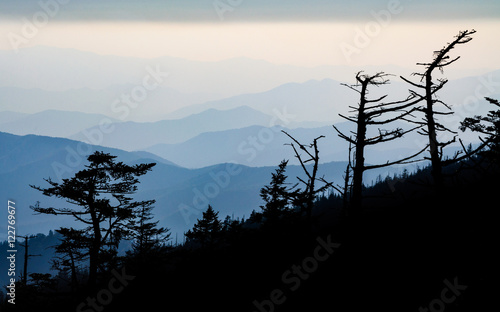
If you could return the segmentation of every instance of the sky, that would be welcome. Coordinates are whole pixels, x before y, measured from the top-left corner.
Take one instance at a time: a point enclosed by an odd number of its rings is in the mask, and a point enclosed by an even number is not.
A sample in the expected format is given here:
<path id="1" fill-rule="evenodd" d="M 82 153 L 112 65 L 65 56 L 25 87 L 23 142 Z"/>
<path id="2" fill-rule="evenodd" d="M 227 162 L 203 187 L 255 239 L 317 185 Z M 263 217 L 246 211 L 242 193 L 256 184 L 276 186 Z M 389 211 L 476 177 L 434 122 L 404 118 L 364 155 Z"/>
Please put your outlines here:
<path id="1" fill-rule="evenodd" d="M 455 67 L 500 69 L 497 53 L 500 49 L 499 31 L 500 27 L 500 1 L 374 0 L 335 1 L 319 0 L 156 0 L 135 1 L 127 0 L 1 0 L 0 5 L 0 50 L 10 50 L 42 45 L 75 49 L 103 54 L 149 58 L 163 56 L 170 56 L 203 61 L 216 61 L 237 57 L 246 57 L 265 60 L 273 63 L 306 66 L 333 65 L 379 65 L 392 64 L 406 67 L 430 58 L 433 51 L 445 45 L 461 30 L 477 29 L 473 44 L 461 47 L 460 54 L 464 59 Z"/>

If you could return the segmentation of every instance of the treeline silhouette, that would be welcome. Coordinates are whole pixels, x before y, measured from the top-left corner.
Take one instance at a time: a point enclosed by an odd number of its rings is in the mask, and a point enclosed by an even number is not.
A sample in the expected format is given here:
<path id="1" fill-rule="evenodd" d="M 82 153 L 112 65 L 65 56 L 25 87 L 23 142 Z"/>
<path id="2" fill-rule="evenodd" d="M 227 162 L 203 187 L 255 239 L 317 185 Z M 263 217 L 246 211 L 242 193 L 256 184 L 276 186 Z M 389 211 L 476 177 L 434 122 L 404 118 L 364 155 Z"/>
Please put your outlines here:
<path id="1" fill-rule="evenodd" d="M 300 207 L 289 205 L 272 206 L 277 202 L 271 199 L 247 219 L 221 218 L 210 205 L 191 230 L 186 233 L 186 242 L 176 245 L 166 241 L 141 251 L 131 249 L 125 256 L 116 256 L 114 268 L 102 267 L 97 277 L 95 287 L 88 288 L 88 266 L 79 266 L 74 277 L 71 269 L 60 269 L 58 275 L 31 274 L 27 285 L 17 284 L 16 309 L 27 311 L 74 311 L 98 311 L 147 311 L 165 307 L 178 307 L 188 311 L 202 309 L 252 311 L 294 311 L 331 309 L 342 311 L 357 311 L 370 308 L 400 311 L 416 311 L 441 295 L 444 279 L 452 280 L 457 276 L 460 285 L 467 285 L 467 291 L 453 304 L 446 307 L 450 311 L 466 311 L 486 309 L 494 299 L 497 261 L 495 249 L 498 233 L 495 223 L 495 201 L 498 185 L 499 163 L 491 156 L 491 150 L 447 168 L 444 189 L 438 194 L 432 184 L 431 166 L 423 167 L 416 172 L 387 177 L 365 189 L 363 212 L 355 218 L 343 217 L 343 197 L 335 192 L 315 199 L 310 223 Z M 88 298 L 96 298 L 102 289 L 108 289 L 113 272 L 123 270 L 126 275 L 135 277 L 109 302 L 105 296 L 101 304 L 97 298 L 95 307 L 88 303 Z M 309 264 L 305 259 L 313 257 L 319 239 L 340 245 L 326 261 Z M 276 290 L 283 292 L 280 304 L 272 303 L 271 293 Z M 60 247 L 66 243 L 63 234 L 58 234 Z M 4 302 L 2 307 L 7 311 L 14 307 Z M 287 175 L 278 167 L 276 175 Z M 276 179 L 272 178 L 264 194 Z"/>
<path id="2" fill-rule="evenodd" d="M 455 46 L 469 42 L 474 31 L 464 31 L 442 49 L 435 52 L 432 62 L 422 64 L 427 70 L 419 75 L 422 85 L 400 77 L 420 92 L 410 90 L 408 98 L 384 103 L 386 96 L 369 98 L 368 87 L 388 84 L 386 73 L 356 75 L 357 85 L 347 86 L 360 94 L 359 106 L 353 106 L 353 116 L 341 116 L 357 125 L 357 131 L 350 134 L 337 131 L 338 135 L 350 143 L 348 154 L 349 163 L 339 185 L 317 175 L 319 160 L 318 137 L 309 144 L 303 144 L 287 133 L 291 141 L 290 145 L 305 173 L 296 183 L 286 175 L 287 160 L 282 161 L 260 193 L 263 203 L 246 219 L 219 216 L 217 208 L 210 205 L 185 236 L 183 243 L 174 242 L 167 228 L 159 227 L 153 216 L 154 200 L 135 201 L 132 196 L 137 190 L 140 177 L 153 169 L 155 164 L 127 165 L 102 152 L 90 154 L 86 168 L 60 183 L 47 179 L 48 187 L 32 186 L 43 194 L 60 198 L 70 204 L 65 208 L 44 207 L 40 202 L 31 206 L 35 213 L 71 216 L 80 227 L 55 229 L 59 238 L 52 265 L 59 273 L 55 276 L 32 273 L 27 280 L 18 280 L 16 288 L 16 305 L 10 305 L 5 294 L 1 310 L 34 311 L 138 311 L 179 309 L 190 311 L 206 310 L 229 311 L 358 311 L 369 310 L 420 311 L 434 310 L 459 311 L 487 310 L 494 299 L 496 279 L 495 243 L 498 236 L 494 222 L 496 193 L 499 185 L 500 109 L 490 111 L 488 115 L 469 117 L 461 122 L 460 130 L 482 134 L 480 145 L 465 147 L 451 157 L 446 157 L 444 149 L 455 141 L 459 134 L 439 123 L 437 116 L 453 113 L 451 108 L 436 95 L 446 85 L 445 78 L 433 83 L 432 72 L 456 62 L 447 55 Z M 382 164 L 369 165 L 364 163 L 364 147 L 399 139 L 411 131 L 418 131 L 428 139 L 428 144 L 414 153 Z M 413 172 L 406 171 L 391 177 L 382 177 L 370 187 L 363 182 L 363 172 L 371 169 L 417 161 L 427 159 L 431 163 Z M 379 136 L 366 137 L 368 126 L 380 127 L 395 121 L 405 121 L 411 126 L 407 129 L 379 130 Z M 451 132 L 451 139 L 441 142 L 437 132 Z M 119 251 L 124 241 L 132 243 L 124 255 Z M 438 112 L 434 105 L 443 105 L 449 112 Z M 498 100 L 486 98 L 491 105 L 500 107 Z"/>

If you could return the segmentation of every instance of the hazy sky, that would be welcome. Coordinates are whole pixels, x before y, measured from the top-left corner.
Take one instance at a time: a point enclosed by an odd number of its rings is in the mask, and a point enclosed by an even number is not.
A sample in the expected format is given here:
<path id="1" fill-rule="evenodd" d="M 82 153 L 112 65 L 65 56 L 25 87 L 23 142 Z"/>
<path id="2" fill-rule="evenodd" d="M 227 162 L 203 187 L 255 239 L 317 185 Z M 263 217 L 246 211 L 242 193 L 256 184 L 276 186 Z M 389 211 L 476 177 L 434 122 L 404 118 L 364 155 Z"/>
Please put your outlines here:
<path id="1" fill-rule="evenodd" d="M 213 61 L 242 56 L 282 63 L 310 66 L 327 64 L 338 65 L 368 65 L 391 64 L 409 67 L 418 61 L 427 61 L 432 55 L 432 51 L 440 48 L 448 42 L 461 30 L 475 28 L 478 32 L 474 37 L 474 43 L 461 47 L 457 54 L 464 58 L 455 67 L 500 69 L 500 61 L 497 55 L 500 50 L 500 1 L 378 0 L 338 1 L 316 0 L 303 1 L 295 0 L 151 0 L 141 1 L 119 0 L 1 0 L 0 5 L 0 50 L 43 45 L 71 48 L 105 54 L 144 57 L 171 56 L 197 60 Z"/>

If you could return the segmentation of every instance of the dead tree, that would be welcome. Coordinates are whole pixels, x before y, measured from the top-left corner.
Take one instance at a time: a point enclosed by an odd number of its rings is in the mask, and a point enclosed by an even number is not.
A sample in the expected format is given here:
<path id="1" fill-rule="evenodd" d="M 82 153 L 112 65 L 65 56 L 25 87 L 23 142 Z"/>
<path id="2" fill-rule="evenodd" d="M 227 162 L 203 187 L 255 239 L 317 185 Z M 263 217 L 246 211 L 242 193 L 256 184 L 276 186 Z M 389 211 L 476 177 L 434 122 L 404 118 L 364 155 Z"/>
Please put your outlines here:
<path id="1" fill-rule="evenodd" d="M 27 235 L 23 236 L 17 235 L 17 237 L 25 239 L 24 240 L 24 244 L 20 244 L 20 246 L 24 247 L 24 262 L 22 280 L 23 285 L 27 286 L 28 268 L 28 262 L 29 258 L 33 257 L 42 256 L 40 255 L 33 255 L 29 254 L 29 239 L 37 237 L 33 235 L 29 236 Z"/>
<path id="2" fill-rule="evenodd" d="M 413 90 L 410 90 L 411 95 L 425 102 L 425 106 L 420 109 L 424 114 L 423 121 L 410 121 L 415 123 L 427 127 L 419 133 L 428 137 L 429 145 L 430 160 L 432 165 L 431 174 L 437 189 L 443 188 L 444 184 L 442 169 L 445 166 L 458 161 L 458 153 L 452 159 L 443 159 L 443 149 L 452 143 L 456 142 L 457 132 L 453 131 L 437 121 L 436 116 L 443 115 L 449 115 L 454 114 L 449 105 L 437 98 L 436 93 L 444 87 L 448 80 L 444 78 L 434 81 L 432 76 L 435 69 L 439 69 L 442 73 L 444 68 L 458 60 L 461 56 L 451 59 L 448 54 L 455 46 L 467 43 L 472 39 L 471 35 L 475 33 L 475 30 L 466 30 L 461 32 L 456 36 L 454 41 L 448 44 L 440 50 L 434 52 L 434 59 L 429 63 L 418 63 L 416 64 L 425 67 L 425 73 L 413 73 L 412 75 L 421 77 L 420 82 L 425 84 L 415 83 L 401 76 L 401 78 L 412 86 L 423 91 L 423 93 L 419 93 Z M 438 133 L 447 133 L 452 135 L 452 139 L 441 142 L 438 137 Z M 440 111 L 435 108 L 435 104 L 441 104 L 449 111 Z"/>
<path id="3" fill-rule="evenodd" d="M 299 177 L 296 178 L 305 185 L 305 188 L 297 202 L 305 211 L 308 224 L 310 224 L 314 200 L 318 194 L 323 192 L 330 188 L 333 188 L 339 191 L 341 191 L 331 182 L 326 181 L 324 177 L 318 177 L 317 173 L 319 164 L 319 150 L 317 145 L 317 141 L 325 136 L 320 136 L 314 139 L 312 144 L 307 146 L 302 144 L 284 130 L 281 131 L 288 136 L 293 142 L 293 143 L 288 144 L 293 148 L 295 155 L 299 162 L 307 178 L 307 181 Z M 294 144 L 295 143 L 299 148 L 299 149 L 305 152 L 308 158 L 304 160 Z M 323 184 L 320 188 L 316 188 L 316 182 L 319 182 Z M 312 169 L 306 166 L 308 162 L 312 162 Z M 312 151 L 308 150 L 312 148 Z"/>
<path id="4" fill-rule="evenodd" d="M 349 106 L 355 115 L 349 117 L 339 114 L 343 118 L 357 125 L 357 129 L 354 133 L 354 138 L 340 131 L 337 127 L 333 126 L 341 138 L 353 145 L 355 150 L 354 159 L 352 187 L 351 201 L 349 210 L 356 212 L 361 208 L 363 181 L 363 173 L 367 170 L 375 169 L 393 165 L 415 162 L 414 158 L 424 151 L 424 149 L 414 154 L 404 158 L 376 165 L 365 165 L 365 147 L 394 140 L 421 127 L 420 125 L 407 130 L 399 128 L 388 130 L 378 128 L 378 135 L 371 137 L 367 137 L 368 126 L 380 126 L 388 124 L 395 121 L 402 120 L 406 117 L 411 115 L 416 109 L 415 105 L 420 100 L 411 95 L 404 100 L 389 102 L 383 102 L 387 95 L 372 99 L 368 99 L 368 87 L 384 85 L 389 83 L 388 74 L 381 72 L 374 75 L 368 75 L 358 72 L 356 76 L 357 83 L 354 85 L 344 85 L 359 93 L 360 99 L 357 107 Z M 382 116 L 391 115 L 382 120 L 377 119 Z"/>

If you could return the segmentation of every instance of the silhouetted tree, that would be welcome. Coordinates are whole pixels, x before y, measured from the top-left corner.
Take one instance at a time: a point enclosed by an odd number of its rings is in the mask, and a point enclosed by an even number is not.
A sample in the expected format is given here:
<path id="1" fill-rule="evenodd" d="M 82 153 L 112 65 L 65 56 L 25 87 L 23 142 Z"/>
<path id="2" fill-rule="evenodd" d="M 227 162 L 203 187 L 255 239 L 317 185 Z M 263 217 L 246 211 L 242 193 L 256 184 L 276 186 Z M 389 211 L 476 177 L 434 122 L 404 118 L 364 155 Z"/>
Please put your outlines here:
<path id="1" fill-rule="evenodd" d="M 27 235 L 23 236 L 17 235 L 17 237 L 25 239 L 24 240 L 24 244 L 20 244 L 21 247 L 24 247 L 24 261 L 22 277 L 22 282 L 26 287 L 27 283 L 27 279 L 29 275 L 28 272 L 28 263 L 30 258 L 40 256 L 42 255 L 33 255 L 29 254 L 29 239 L 37 237 L 34 235 Z"/>
<path id="2" fill-rule="evenodd" d="M 239 218 L 237 219 L 228 215 L 226 217 L 222 223 L 221 234 L 223 237 L 226 243 L 230 244 L 235 244 L 242 231 L 244 222 L 245 222 L 244 219 L 240 220 Z"/>
<path id="3" fill-rule="evenodd" d="M 465 118 L 461 123 L 460 128 L 461 131 L 470 130 L 486 137 L 479 137 L 482 143 L 479 147 L 480 148 L 488 147 L 488 150 L 483 151 L 482 155 L 493 162 L 498 164 L 500 161 L 500 109 L 496 110 L 492 110 L 488 112 L 487 116 L 477 116 Z M 498 100 L 486 97 L 486 100 L 491 104 L 500 108 L 500 103 Z"/>
<path id="4" fill-rule="evenodd" d="M 171 234 L 167 228 L 157 226 L 159 221 L 152 222 L 153 218 L 152 212 L 154 200 L 142 202 L 141 206 L 134 212 L 135 218 L 131 220 L 127 226 L 128 230 L 127 237 L 133 240 L 132 247 L 135 254 L 144 255 L 162 246 L 165 242 L 169 240 Z"/>
<path id="5" fill-rule="evenodd" d="M 305 189 L 302 191 L 295 191 L 295 197 L 294 204 L 301 207 L 306 213 L 306 219 L 309 225 L 311 223 L 312 209 L 317 195 L 327 190 L 332 187 L 338 189 L 333 183 L 325 180 L 324 177 L 318 177 L 319 159 L 319 150 L 317 144 L 318 140 L 325 137 L 321 136 L 314 139 L 312 144 L 307 146 L 302 144 L 289 134 L 283 130 L 281 131 L 288 136 L 293 142 L 293 143 L 288 144 L 293 148 L 295 155 L 299 162 L 307 178 L 307 180 L 297 177 L 298 180 L 305 185 Z M 306 153 L 308 158 L 304 160 L 295 146 L 296 143 L 300 150 Z M 320 182 L 324 185 L 316 189 L 316 182 Z M 308 162 L 312 162 L 312 169 L 306 166 Z M 308 150 L 312 148 L 312 152 Z"/>
<path id="6" fill-rule="evenodd" d="M 193 229 L 189 230 L 185 235 L 189 240 L 196 242 L 200 244 L 202 248 L 207 247 L 211 247 L 219 240 L 222 229 L 222 224 L 218 217 L 219 212 L 215 212 L 213 208 L 209 205 L 207 209 L 203 214 L 202 219 L 198 219 L 196 224 L 194 225 Z"/>
<path id="7" fill-rule="evenodd" d="M 144 201 L 134 201 L 128 196 L 135 193 L 137 189 L 138 178 L 151 170 L 155 163 L 141 164 L 130 166 L 120 162 L 115 162 L 116 156 L 97 151 L 88 157 L 89 164 L 82 170 L 76 173 L 72 178 L 63 179 L 62 183 L 55 182 L 50 179 L 44 179 L 52 187 L 44 188 L 31 185 L 31 187 L 42 192 L 45 196 L 53 196 L 64 199 L 73 206 L 69 208 L 43 208 L 39 206 L 31 207 L 36 213 L 55 215 L 71 215 L 78 221 L 88 226 L 86 230 L 90 236 L 89 253 L 89 274 L 88 283 L 91 287 L 95 286 L 99 266 L 103 264 L 105 257 L 116 254 L 116 249 L 129 220 L 134 217 L 134 210 L 142 205 Z"/>
<path id="8" fill-rule="evenodd" d="M 419 126 L 406 130 L 399 128 L 391 130 L 385 130 L 378 128 L 378 135 L 368 138 L 367 133 L 368 127 L 373 125 L 378 126 L 388 124 L 398 120 L 402 120 L 413 113 L 417 107 L 411 107 L 418 103 L 414 96 L 410 96 L 403 100 L 390 102 L 381 102 L 388 96 L 386 95 L 373 99 L 368 98 L 369 86 L 380 86 L 390 83 L 387 78 L 388 74 L 381 72 L 374 75 L 366 75 L 359 71 L 356 76 L 357 84 L 353 85 L 344 85 L 360 94 L 360 99 L 357 107 L 351 106 L 355 115 L 350 117 L 338 114 L 343 118 L 356 124 L 356 130 L 354 139 L 340 131 L 337 127 L 333 126 L 340 137 L 354 146 L 354 160 L 352 182 L 352 190 L 350 206 L 354 212 L 361 209 L 363 181 L 363 173 L 367 170 L 375 169 L 397 164 L 407 163 L 411 159 L 415 157 L 424 151 L 424 149 L 410 156 L 393 161 L 389 161 L 383 164 L 366 166 L 364 156 L 366 146 L 378 144 L 394 140 L 401 137 L 405 134 L 419 128 Z M 383 116 L 387 119 L 376 119 Z M 349 172 L 346 170 L 346 177 Z M 371 103 L 379 103 L 374 105 Z"/>
<path id="9" fill-rule="evenodd" d="M 342 196 L 343 202 L 342 213 L 345 217 L 348 211 L 348 207 L 351 200 L 352 188 L 352 176 L 351 172 L 352 168 L 352 144 L 353 143 L 349 142 L 348 153 L 348 163 L 347 163 L 343 178 L 344 178 L 344 184 L 341 191 L 340 192 Z M 350 139 L 352 140 L 351 136 Z"/>
<path id="10" fill-rule="evenodd" d="M 71 280 L 70 284 L 73 291 L 76 290 L 79 285 L 78 278 L 78 274 L 82 265 L 83 265 L 88 258 L 88 252 L 91 241 L 85 230 L 78 230 L 71 228 L 66 228 L 62 227 L 55 231 L 62 235 L 60 243 L 55 248 L 56 256 L 52 261 L 52 267 L 62 273 L 63 275 L 69 271 Z"/>
<path id="11" fill-rule="evenodd" d="M 259 224 L 262 222 L 262 213 L 256 212 L 254 208 L 251 213 L 248 219 L 248 221 L 252 223 Z"/>
<path id="12" fill-rule="evenodd" d="M 52 288 L 53 289 L 56 281 L 52 278 L 51 274 L 47 273 L 32 273 L 28 276 L 30 276 L 32 285 L 29 285 L 38 293 L 44 290 L 50 289 Z"/>
<path id="13" fill-rule="evenodd" d="M 273 172 L 270 184 L 263 187 L 260 191 L 260 196 L 264 201 L 266 205 L 260 206 L 263 216 L 268 224 L 275 224 L 281 216 L 290 210 L 290 206 L 297 193 L 295 189 L 297 185 L 287 186 L 286 177 L 285 173 L 288 160 L 283 160 L 279 165 L 274 174 Z"/>
<path id="14" fill-rule="evenodd" d="M 428 137 L 430 158 L 432 166 L 431 173 L 435 184 L 438 189 L 442 188 L 444 184 L 444 180 L 442 172 L 443 167 L 457 161 L 457 154 L 451 159 L 443 159 L 443 149 L 450 144 L 455 142 L 457 133 L 449 129 L 437 120 L 436 116 L 441 115 L 449 115 L 454 113 L 450 107 L 436 96 L 436 93 L 443 88 L 448 81 L 447 79 L 437 79 L 437 82 L 433 81 L 433 71 L 438 68 L 442 73 L 445 67 L 453 63 L 458 60 L 460 56 L 450 60 L 449 52 L 456 46 L 467 43 L 472 40 L 471 35 L 475 33 L 475 30 L 466 30 L 460 32 L 455 38 L 455 40 L 448 44 L 440 50 L 434 52 L 434 57 L 431 63 L 416 63 L 426 68 L 425 72 L 421 73 L 413 73 L 412 75 L 421 77 L 420 82 L 424 82 L 424 85 L 415 83 L 401 76 L 402 79 L 414 87 L 423 90 L 422 94 L 412 90 L 409 92 L 414 96 L 425 102 L 425 106 L 420 109 L 424 114 L 424 121 L 411 121 L 426 127 L 426 130 L 422 130 L 421 134 Z M 452 139 L 445 141 L 440 141 L 438 137 L 438 133 L 447 133 L 452 135 Z M 449 112 L 438 111 L 435 107 L 436 104 L 442 104 Z"/>

